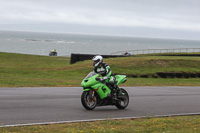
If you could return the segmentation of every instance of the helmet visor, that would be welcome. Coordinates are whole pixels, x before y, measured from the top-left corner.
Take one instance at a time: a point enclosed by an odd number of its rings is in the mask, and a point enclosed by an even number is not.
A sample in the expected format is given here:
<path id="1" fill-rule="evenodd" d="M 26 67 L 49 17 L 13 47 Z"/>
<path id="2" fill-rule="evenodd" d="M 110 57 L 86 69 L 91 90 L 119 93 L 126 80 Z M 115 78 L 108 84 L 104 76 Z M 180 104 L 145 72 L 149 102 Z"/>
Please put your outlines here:
<path id="1" fill-rule="evenodd" d="M 97 67 L 96 66 L 98 65 L 95 64 L 98 64 L 100 60 L 98 59 L 99 60 L 94 60 L 93 62 L 93 66 Z"/>

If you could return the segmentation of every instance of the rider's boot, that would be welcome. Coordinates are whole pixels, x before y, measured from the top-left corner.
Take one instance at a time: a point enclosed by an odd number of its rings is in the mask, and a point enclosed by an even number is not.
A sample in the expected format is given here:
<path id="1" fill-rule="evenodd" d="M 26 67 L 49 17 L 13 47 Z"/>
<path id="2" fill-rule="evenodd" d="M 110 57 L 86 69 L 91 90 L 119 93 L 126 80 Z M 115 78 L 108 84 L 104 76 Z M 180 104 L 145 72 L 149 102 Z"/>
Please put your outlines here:
<path id="1" fill-rule="evenodd" d="M 112 94 L 111 93 L 113 92 L 107 94 L 107 98 L 109 99 L 113 96 L 111 96 Z"/>
<path id="2" fill-rule="evenodd" d="M 111 84 L 110 86 L 112 97 L 112 99 L 115 99 L 116 101 L 117 97 L 117 86 L 115 84 Z"/>
<path id="3" fill-rule="evenodd" d="M 120 88 L 117 92 L 117 98 L 123 100 L 125 100 L 126 96 L 123 94 L 121 89 Z"/>

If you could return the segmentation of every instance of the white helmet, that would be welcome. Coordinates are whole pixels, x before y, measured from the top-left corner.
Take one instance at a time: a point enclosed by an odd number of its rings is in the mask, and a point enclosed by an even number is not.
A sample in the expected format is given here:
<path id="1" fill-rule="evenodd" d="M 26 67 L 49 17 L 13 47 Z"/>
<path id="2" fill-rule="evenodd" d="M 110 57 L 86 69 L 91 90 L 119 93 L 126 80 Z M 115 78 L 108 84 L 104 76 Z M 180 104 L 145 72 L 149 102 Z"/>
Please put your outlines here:
<path id="1" fill-rule="evenodd" d="M 94 56 L 92 60 L 93 60 L 93 65 L 94 67 L 98 67 L 100 63 L 101 64 L 103 61 L 103 57 L 101 55 L 98 55 Z"/>

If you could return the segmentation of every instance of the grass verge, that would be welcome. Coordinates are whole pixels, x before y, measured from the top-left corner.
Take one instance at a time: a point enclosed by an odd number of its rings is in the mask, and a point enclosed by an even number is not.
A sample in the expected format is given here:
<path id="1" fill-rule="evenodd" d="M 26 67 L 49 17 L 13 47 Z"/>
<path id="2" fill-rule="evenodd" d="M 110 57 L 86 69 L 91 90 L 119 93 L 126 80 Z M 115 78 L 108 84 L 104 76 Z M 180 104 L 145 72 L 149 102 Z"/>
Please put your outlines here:
<path id="1" fill-rule="evenodd" d="M 90 122 L 71 123 L 61 124 L 40 125 L 30 126 L 10 127 L 4 128 L 0 128 L 0 132 L 5 133 L 13 132 L 17 133 L 21 133 L 36 132 L 44 133 L 49 132 L 47 133 L 68 132 L 78 132 L 76 133 L 84 132 L 88 133 L 89 132 L 131 132 L 129 133 L 136 132 L 172 132 L 191 133 L 196 133 L 200 132 L 200 118 L 199 114 L 194 116 L 186 116 L 166 117 L 155 118 L 153 117 L 139 119 L 135 119 L 115 120 L 109 120 Z"/>

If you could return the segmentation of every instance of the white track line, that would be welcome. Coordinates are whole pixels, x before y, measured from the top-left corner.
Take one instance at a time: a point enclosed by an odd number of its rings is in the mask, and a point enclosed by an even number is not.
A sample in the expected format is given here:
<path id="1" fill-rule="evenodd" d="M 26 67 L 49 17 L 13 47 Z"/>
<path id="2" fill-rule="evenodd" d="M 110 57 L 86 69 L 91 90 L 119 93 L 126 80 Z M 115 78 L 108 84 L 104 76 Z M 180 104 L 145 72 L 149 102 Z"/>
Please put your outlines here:
<path id="1" fill-rule="evenodd" d="M 177 114 L 161 115 L 146 116 L 132 117 L 127 117 L 113 118 L 97 119 L 80 120 L 66 121 L 50 122 L 34 123 L 21 124 L 5 125 L 0 125 L 0 129 L 2 127 L 9 127 L 24 126 L 29 126 L 38 125 L 42 125 L 57 124 L 71 123 L 86 122 L 92 122 L 97 121 L 110 120 L 114 120 L 129 119 L 135 119 L 153 117 L 151 118 L 158 117 L 163 117 L 178 116 L 185 116 L 196 115 L 200 115 L 200 112 L 196 113 L 187 113 Z"/>

